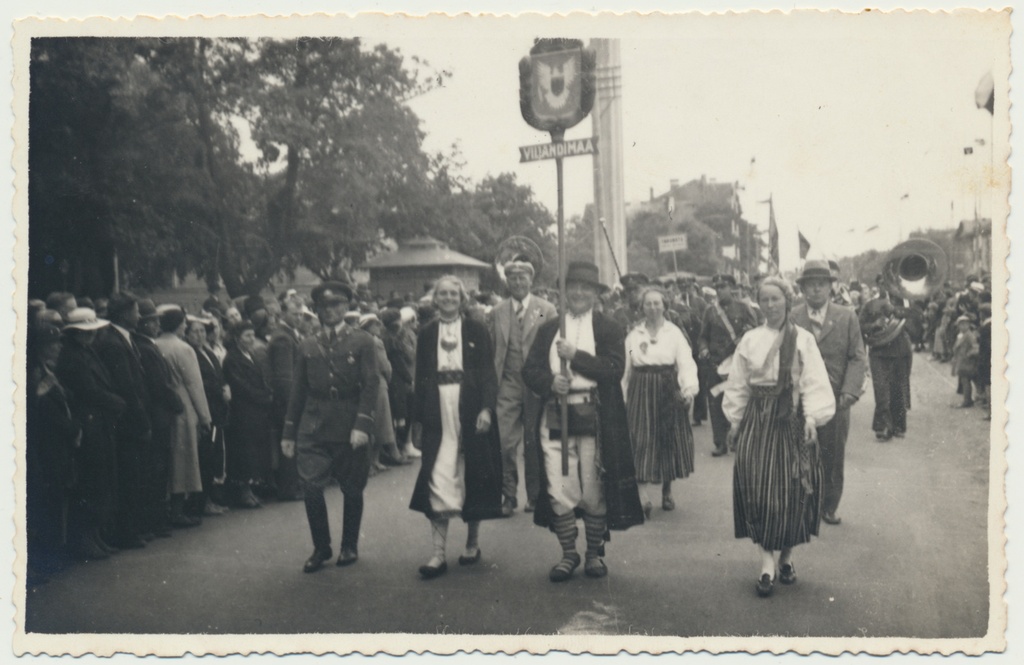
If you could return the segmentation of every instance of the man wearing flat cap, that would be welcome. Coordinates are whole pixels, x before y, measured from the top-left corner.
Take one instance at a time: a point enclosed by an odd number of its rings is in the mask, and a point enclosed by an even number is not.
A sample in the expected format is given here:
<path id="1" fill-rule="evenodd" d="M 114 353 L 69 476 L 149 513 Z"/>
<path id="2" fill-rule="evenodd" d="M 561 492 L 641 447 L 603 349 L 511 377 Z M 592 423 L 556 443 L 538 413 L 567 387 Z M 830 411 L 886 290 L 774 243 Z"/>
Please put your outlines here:
<path id="1" fill-rule="evenodd" d="M 313 289 L 312 298 L 322 327 L 316 334 L 302 339 L 299 346 L 281 445 L 285 457 L 295 456 L 314 548 L 303 569 L 307 574 L 317 571 L 333 556 L 327 508 L 323 493 L 333 478 L 339 482 L 344 499 L 340 555 L 336 565 L 346 566 L 357 562 L 359 533 L 363 511 L 363 494 L 369 471 L 368 437 L 374 430 L 374 418 L 380 380 L 372 335 L 345 323 L 344 316 L 353 297 L 351 287 L 339 282 L 326 282 Z"/>
<path id="2" fill-rule="evenodd" d="M 805 299 L 804 303 L 795 307 L 791 314 L 792 321 L 814 335 L 825 364 L 836 402 L 835 416 L 817 431 L 824 476 L 824 492 L 821 518 L 828 524 L 837 525 L 842 521 L 836 514 L 843 490 L 845 448 L 850 424 L 850 408 L 860 397 L 867 369 L 867 357 L 857 316 L 852 308 L 832 302 L 831 295 L 836 278 L 826 262 L 810 260 L 806 262 L 798 283 Z"/>
<path id="3" fill-rule="evenodd" d="M 621 305 L 613 313 L 613 318 L 627 331 L 643 318 L 643 314 L 640 308 L 640 295 L 643 287 L 650 283 L 649 277 L 642 272 L 626 273 L 619 278 L 623 291 L 623 299 Z"/>
<path id="4" fill-rule="evenodd" d="M 510 297 L 492 308 L 487 320 L 492 339 L 495 367 L 499 382 L 496 412 L 501 443 L 503 474 L 502 492 L 503 496 L 502 511 L 504 516 L 511 516 L 517 506 L 518 472 L 518 452 L 521 444 L 524 452 L 524 475 L 527 502 L 524 511 L 533 512 L 540 488 L 536 431 L 531 425 L 539 416 L 539 398 L 523 384 L 522 369 L 525 358 L 541 325 L 557 316 L 556 308 L 545 299 L 531 295 L 535 268 L 526 256 L 518 255 L 503 266 Z"/>
<path id="5" fill-rule="evenodd" d="M 744 334 L 758 325 L 757 314 L 736 296 L 737 284 L 735 278 L 728 274 L 718 274 L 713 279 L 713 285 L 716 291 L 717 298 L 706 308 L 702 322 L 700 336 L 697 343 L 700 369 L 705 373 L 707 385 L 712 392 L 709 401 L 710 420 L 712 425 L 714 448 L 712 455 L 717 457 L 728 453 L 727 437 L 730 426 L 722 408 L 723 392 L 713 389 L 723 384 L 727 377 L 719 371 L 724 370 L 723 363 L 732 356 L 737 344 Z"/>

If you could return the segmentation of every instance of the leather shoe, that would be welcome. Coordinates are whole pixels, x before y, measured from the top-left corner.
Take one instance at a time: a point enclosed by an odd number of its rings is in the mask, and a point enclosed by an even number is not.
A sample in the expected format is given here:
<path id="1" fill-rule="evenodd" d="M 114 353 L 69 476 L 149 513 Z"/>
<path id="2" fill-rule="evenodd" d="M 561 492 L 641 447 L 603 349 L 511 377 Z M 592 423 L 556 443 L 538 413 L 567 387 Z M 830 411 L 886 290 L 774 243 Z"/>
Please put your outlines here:
<path id="1" fill-rule="evenodd" d="M 118 538 L 114 541 L 115 547 L 122 550 L 133 549 L 140 549 L 145 548 L 146 544 L 139 536 L 125 536 Z"/>
<path id="2" fill-rule="evenodd" d="M 782 584 L 790 585 L 796 583 L 797 578 L 794 565 L 790 563 L 780 565 L 780 572 L 779 579 Z"/>
<path id="3" fill-rule="evenodd" d="M 824 513 L 821 520 L 828 524 L 833 525 L 837 525 L 841 524 L 841 518 L 837 516 L 833 513 Z"/>
<path id="4" fill-rule="evenodd" d="M 336 563 L 336 566 L 343 567 L 351 565 L 358 561 L 358 554 L 356 550 L 351 548 L 343 548 Z"/>
<path id="5" fill-rule="evenodd" d="M 551 569 L 549 573 L 549 579 L 553 582 L 563 582 L 569 580 L 573 572 L 580 565 L 580 558 L 578 554 L 574 553 L 573 554 L 564 556 L 562 560 Z"/>
<path id="6" fill-rule="evenodd" d="M 670 495 L 663 495 L 662 502 L 662 509 L 665 511 L 672 511 L 675 507 L 675 503 L 673 497 Z"/>
<path id="7" fill-rule="evenodd" d="M 446 561 L 437 566 L 422 565 L 419 569 L 419 573 L 422 579 L 426 580 L 433 579 L 442 575 L 447 572 L 447 563 Z"/>
<path id="8" fill-rule="evenodd" d="M 514 507 L 512 499 L 506 497 L 503 501 L 501 509 L 502 515 L 504 517 L 510 517 L 514 511 Z"/>
<path id="9" fill-rule="evenodd" d="M 534 500 L 527 500 L 527 501 L 524 507 L 524 513 L 532 513 L 535 511 L 536 505 Z"/>
<path id="10" fill-rule="evenodd" d="M 643 506 L 643 510 L 646 520 L 650 520 L 653 509 L 653 505 L 650 501 L 646 501 Z"/>
<path id="11" fill-rule="evenodd" d="M 323 565 L 327 561 L 334 555 L 330 547 L 324 549 L 316 548 L 310 557 L 305 562 L 303 568 L 303 573 L 312 573 L 318 571 Z"/>
<path id="12" fill-rule="evenodd" d="M 474 556 L 469 557 L 462 555 L 459 556 L 458 561 L 459 565 L 463 566 L 472 565 L 477 563 L 481 560 L 482 554 L 482 550 L 478 547 Z"/>
<path id="13" fill-rule="evenodd" d="M 723 456 L 728 454 L 728 449 L 724 447 L 722 448 L 715 448 L 712 452 L 712 456 L 717 457 Z"/>
<path id="14" fill-rule="evenodd" d="M 586 558 L 584 566 L 584 573 L 589 577 L 596 578 L 600 578 L 604 577 L 608 574 L 608 570 L 602 559 L 597 557 Z"/>
<path id="15" fill-rule="evenodd" d="M 756 586 L 758 596 L 765 597 L 772 595 L 774 585 L 774 581 L 768 573 L 763 573 L 758 580 Z"/>

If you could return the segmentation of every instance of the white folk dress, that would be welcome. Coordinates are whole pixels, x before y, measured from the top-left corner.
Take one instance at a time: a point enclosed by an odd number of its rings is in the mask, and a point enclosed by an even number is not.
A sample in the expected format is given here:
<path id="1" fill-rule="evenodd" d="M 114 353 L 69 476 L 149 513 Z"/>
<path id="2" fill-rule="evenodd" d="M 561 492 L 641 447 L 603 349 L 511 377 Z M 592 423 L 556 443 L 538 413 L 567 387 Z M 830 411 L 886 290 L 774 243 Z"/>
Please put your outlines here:
<path id="1" fill-rule="evenodd" d="M 465 501 L 465 478 L 464 459 L 460 451 L 461 429 L 459 407 L 461 388 L 460 382 L 438 385 L 442 433 L 440 444 L 429 482 L 431 507 L 439 517 L 454 517 L 460 515 Z M 463 370 L 462 319 L 458 318 L 451 322 L 439 321 L 437 358 L 438 362 L 438 373 Z"/>

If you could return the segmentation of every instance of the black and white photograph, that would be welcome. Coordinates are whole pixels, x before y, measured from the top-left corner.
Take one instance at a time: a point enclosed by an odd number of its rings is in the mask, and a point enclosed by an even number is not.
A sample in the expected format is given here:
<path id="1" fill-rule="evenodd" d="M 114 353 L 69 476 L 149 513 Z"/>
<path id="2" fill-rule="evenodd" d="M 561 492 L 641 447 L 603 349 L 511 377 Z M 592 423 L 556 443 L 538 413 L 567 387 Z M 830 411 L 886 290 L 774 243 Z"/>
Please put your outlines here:
<path id="1" fill-rule="evenodd" d="M 12 623 L 14 654 L 456 653 L 836 653 L 1008 654 L 1008 465 L 1008 374 L 1011 9 L 601 13 L 567 15 L 390 13 L 88 19 L 17 15 L 13 27 L 13 190 Z"/>

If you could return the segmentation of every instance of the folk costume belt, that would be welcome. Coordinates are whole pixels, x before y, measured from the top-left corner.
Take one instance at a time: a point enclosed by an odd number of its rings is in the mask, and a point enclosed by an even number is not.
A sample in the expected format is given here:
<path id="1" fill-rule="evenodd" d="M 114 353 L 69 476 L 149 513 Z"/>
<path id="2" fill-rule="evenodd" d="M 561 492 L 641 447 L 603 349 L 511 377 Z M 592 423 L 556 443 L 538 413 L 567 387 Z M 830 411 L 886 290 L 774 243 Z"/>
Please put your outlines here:
<path id="1" fill-rule="evenodd" d="M 674 375 L 676 372 L 675 365 L 644 365 L 642 366 L 634 366 L 633 371 L 640 373 L 664 374 L 666 373 Z"/>
<path id="2" fill-rule="evenodd" d="M 439 371 L 437 374 L 437 381 L 438 385 L 462 384 L 464 376 L 464 371 L 460 370 L 448 370 L 446 371 Z"/>

